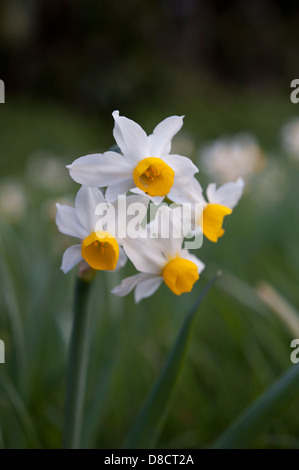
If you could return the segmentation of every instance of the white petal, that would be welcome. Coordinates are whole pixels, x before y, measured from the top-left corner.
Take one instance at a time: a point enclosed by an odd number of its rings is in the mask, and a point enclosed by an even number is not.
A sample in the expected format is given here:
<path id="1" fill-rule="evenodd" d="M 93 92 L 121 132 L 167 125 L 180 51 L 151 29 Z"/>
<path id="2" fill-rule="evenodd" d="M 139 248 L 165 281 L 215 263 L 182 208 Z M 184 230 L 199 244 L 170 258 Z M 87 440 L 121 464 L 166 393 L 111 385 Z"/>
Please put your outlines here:
<path id="1" fill-rule="evenodd" d="M 150 150 L 150 155 L 153 157 L 159 157 L 163 155 L 165 156 L 169 154 L 171 147 L 171 141 L 174 136 L 181 128 L 183 124 L 183 116 L 172 116 L 167 118 L 157 125 L 154 130 L 152 135 L 149 136 Z"/>
<path id="2" fill-rule="evenodd" d="M 72 162 L 72 164 L 66 166 L 72 179 L 78 183 L 89 186 L 98 186 L 98 173 L 100 162 L 101 157 L 102 159 L 102 154 L 93 154 L 89 155 L 83 156 L 79 158 Z"/>
<path id="3" fill-rule="evenodd" d="M 210 183 L 207 188 L 206 192 L 208 201 L 211 203 L 213 202 L 214 203 L 216 199 L 216 183 Z"/>
<path id="4" fill-rule="evenodd" d="M 242 195 L 244 188 L 245 183 L 243 179 L 239 178 L 236 182 L 231 182 L 227 183 L 216 189 L 216 184 L 212 183 L 208 186 L 207 191 L 207 196 L 210 203 L 219 204 L 227 207 L 233 209 L 237 204 Z"/>
<path id="5" fill-rule="evenodd" d="M 156 241 L 159 245 L 159 248 L 167 259 L 176 255 L 181 248 L 182 242 L 184 238 L 184 231 L 181 207 L 179 207 L 172 209 L 168 206 L 162 205 L 157 212 L 154 220 L 148 226 L 151 234 L 156 234 L 158 237 Z"/>
<path id="6" fill-rule="evenodd" d="M 106 204 L 105 198 L 102 193 L 98 188 L 82 186 L 78 192 L 76 198 L 75 202 L 75 206 L 77 213 L 78 218 L 83 226 L 89 234 L 93 233 L 96 228 L 96 224 L 99 219 L 99 215 L 96 215 L 96 207 L 100 204 Z"/>
<path id="7" fill-rule="evenodd" d="M 88 234 L 84 228 L 79 221 L 77 214 L 75 209 L 69 206 L 65 205 L 56 204 L 57 209 L 56 218 L 56 223 L 60 232 L 74 237 L 81 238 L 85 238 Z"/>
<path id="8" fill-rule="evenodd" d="M 150 200 L 148 196 L 143 193 L 142 195 L 130 195 L 125 198 L 119 198 L 114 204 L 116 216 L 117 226 L 117 235 L 120 239 L 119 242 L 122 243 L 122 240 L 128 236 L 132 236 L 132 232 L 130 233 L 131 230 L 134 230 L 134 235 L 138 236 L 137 233 L 140 230 L 144 231 L 144 228 L 146 224 L 146 219 L 147 211 Z"/>
<path id="9" fill-rule="evenodd" d="M 145 192 L 138 188 L 133 188 L 135 189 L 131 189 L 130 191 L 135 194 L 145 195 L 149 197 L 151 201 L 155 203 L 155 204 L 159 204 L 163 201 L 164 197 L 165 196 L 148 196 Z"/>
<path id="10" fill-rule="evenodd" d="M 123 116 L 119 116 L 119 111 L 114 111 L 112 115 L 113 115 L 115 122 L 113 133 L 115 139 L 123 154 L 129 159 L 135 163 L 138 163 L 140 159 L 150 156 L 148 152 L 149 150 L 148 139 L 147 135 L 141 127 L 135 122 Z"/>
<path id="11" fill-rule="evenodd" d="M 138 283 L 153 277 L 151 274 L 143 273 L 138 273 L 138 274 L 131 276 L 127 278 L 123 279 L 120 285 L 115 287 L 110 292 L 118 296 L 124 296 L 131 292 Z"/>
<path id="12" fill-rule="evenodd" d="M 138 304 L 141 299 L 151 296 L 159 287 L 163 281 L 163 277 L 162 276 L 156 277 L 156 276 L 138 283 L 136 287 L 134 295 L 135 301 Z"/>
<path id="13" fill-rule="evenodd" d="M 202 187 L 195 177 L 193 177 L 186 183 L 182 182 L 178 179 L 169 192 L 168 197 L 171 201 L 181 204 L 189 202 L 204 202 L 203 193 Z"/>
<path id="14" fill-rule="evenodd" d="M 131 239 L 127 238 L 123 240 L 123 247 L 127 255 L 138 271 L 149 273 L 160 274 L 166 262 L 165 258 L 160 250 L 159 239 L 141 238 Z"/>
<path id="15" fill-rule="evenodd" d="M 205 264 L 194 255 L 193 255 L 186 250 L 182 250 L 181 252 L 181 256 L 185 259 L 186 259 L 192 262 L 197 266 L 199 275 L 205 268 Z"/>
<path id="16" fill-rule="evenodd" d="M 78 245 L 74 245 L 70 247 L 64 252 L 62 262 L 61 268 L 64 273 L 68 272 L 77 264 L 83 259 L 81 255 L 81 246 L 79 243 Z"/>
<path id="17" fill-rule="evenodd" d="M 163 157 L 163 161 L 169 165 L 173 169 L 175 173 L 175 177 L 174 184 L 175 184 L 176 179 L 180 179 L 180 181 L 185 182 L 189 181 L 194 175 L 196 173 L 199 171 L 195 164 L 192 161 L 192 160 L 186 157 L 178 155 L 167 155 L 169 156 Z"/>
<path id="18" fill-rule="evenodd" d="M 124 179 L 128 179 L 128 177 L 132 177 L 133 167 L 131 163 L 121 154 L 110 151 L 103 154 L 86 155 L 75 160 L 72 164 L 67 166 L 68 169 L 73 180 L 85 186 L 100 187 L 105 187 L 111 184 L 115 184 L 119 183 Z"/>
<path id="19" fill-rule="evenodd" d="M 128 197 L 126 199 L 127 205 L 136 203 L 140 203 L 145 205 L 147 208 L 150 202 L 150 197 L 146 194 L 143 192 L 140 194 L 126 196 Z"/>
<path id="20" fill-rule="evenodd" d="M 127 261 L 127 256 L 121 246 L 119 249 L 119 257 L 115 270 L 112 272 L 116 272 L 119 271 L 125 265 Z"/>
<path id="21" fill-rule="evenodd" d="M 135 184 L 133 178 L 127 178 L 129 179 L 124 179 L 120 182 L 116 184 L 112 185 L 109 185 L 106 191 L 105 196 L 106 200 L 109 202 L 113 202 L 117 199 L 118 195 L 126 194 L 128 191 L 135 187 Z"/>

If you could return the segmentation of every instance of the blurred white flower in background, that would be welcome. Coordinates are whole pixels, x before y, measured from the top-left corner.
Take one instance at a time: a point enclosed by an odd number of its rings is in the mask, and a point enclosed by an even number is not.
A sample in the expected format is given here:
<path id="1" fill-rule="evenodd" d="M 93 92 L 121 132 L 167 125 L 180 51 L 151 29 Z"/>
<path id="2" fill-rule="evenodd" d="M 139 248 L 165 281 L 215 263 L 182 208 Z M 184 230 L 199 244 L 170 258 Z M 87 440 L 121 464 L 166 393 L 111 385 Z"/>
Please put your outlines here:
<path id="1" fill-rule="evenodd" d="M 182 155 L 190 155 L 194 154 L 195 150 L 195 144 L 192 138 L 189 134 L 185 133 L 181 134 L 183 135 L 176 135 L 173 140 L 172 147 L 172 153 Z"/>
<path id="2" fill-rule="evenodd" d="M 0 183 L 0 216 L 9 222 L 15 222 L 21 219 L 25 215 L 26 205 L 26 197 L 25 190 L 22 184 L 17 180 L 2 180 Z"/>
<path id="3" fill-rule="evenodd" d="M 238 134 L 233 137 L 224 137 L 217 140 L 199 151 L 199 167 L 201 168 L 220 183 L 226 183 L 230 181 L 235 180 L 240 177 L 247 179 L 262 168 L 265 162 L 265 157 L 256 140 L 251 135 L 245 134 Z"/>
<path id="4" fill-rule="evenodd" d="M 285 151 L 292 157 L 299 160 L 299 118 L 295 118 L 288 122 L 281 130 L 281 134 L 282 146 Z"/>
<path id="5" fill-rule="evenodd" d="M 265 208 L 270 204 L 274 205 L 285 198 L 289 189 L 289 185 L 288 176 L 284 164 L 279 159 L 272 156 L 268 158 L 266 166 L 257 178 L 252 183 L 250 192 L 252 197 L 256 202 L 257 204 L 266 206 Z"/>
<path id="6" fill-rule="evenodd" d="M 63 190 L 67 187 L 70 187 L 70 180 L 68 177 L 68 173 L 64 165 L 59 157 L 45 152 L 32 155 L 28 160 L 26 170 L 27 175 L 31 183 L 41 188 L 51 191 Z"/>

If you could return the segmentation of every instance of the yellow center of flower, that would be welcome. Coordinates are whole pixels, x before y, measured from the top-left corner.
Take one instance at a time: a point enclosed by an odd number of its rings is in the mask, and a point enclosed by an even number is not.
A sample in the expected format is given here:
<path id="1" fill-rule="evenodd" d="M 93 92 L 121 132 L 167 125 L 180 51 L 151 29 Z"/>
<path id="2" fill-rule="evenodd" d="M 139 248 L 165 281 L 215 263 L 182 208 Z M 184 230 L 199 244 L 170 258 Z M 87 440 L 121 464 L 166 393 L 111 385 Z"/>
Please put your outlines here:
<path id="1" fill-rule="evenodd" d="M 198 268 L 194 263 L 189 260 L 178 257 L 174 259 L 167 263 L 163 270 L 163 276 L 165 284 L 167 285 L 174 294 L 179 295 L 186 292 L 190 292 L 195 282 L 199 279 Z"/>
<path id="2" fill-rule="evenodd" d="M 115 238 L 107 232 L 98 231 L 91 234 L 83 240 L 81 248 L 81 254 L 84 259 L 93 269 L 98 270 L 106 270 L 111 271 L 115 269 L 119 256 L 119 246 Z"/>
<path id="3" fill-rule="evenodd" d="M 146 193 L 151 196 L 164 196 L 168 194 L 173 184 L 175 174 L 174 170 L 161 159 L 159 158 L 149 157 L 141 160 L 135 168 L 133 174 L 133 178 L 135 183 L 137 187 Z"/>
<path id="4" fill-rule="evenodd" d="M 202 226 L 203 233 L 209 240 L 213 242 L 217 242 L 219 237 L 223 235 L 225 231 L 222 227 L 224 216 L 231 214 L 232 210 L 228 207 L 217 204 L 208 204 L 204 210 L 203 209 L 203 214 L 200 225 Z"/>

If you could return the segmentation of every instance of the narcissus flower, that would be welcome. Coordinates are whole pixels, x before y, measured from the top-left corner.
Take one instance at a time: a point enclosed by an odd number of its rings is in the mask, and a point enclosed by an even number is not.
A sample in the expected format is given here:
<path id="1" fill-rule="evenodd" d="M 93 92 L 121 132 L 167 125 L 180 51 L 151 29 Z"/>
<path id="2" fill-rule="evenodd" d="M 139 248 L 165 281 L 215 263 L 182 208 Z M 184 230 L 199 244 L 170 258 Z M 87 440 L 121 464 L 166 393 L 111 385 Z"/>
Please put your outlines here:
<path id="1" fill-rule="evenodd" d="M 176 237 L 171 236 L 172 233 L 177 235 L 184 232 L 178 227 L 173 226 L 179 222 L 170 208 L 164 206 L 159 209 L 156 217 L 160 222 L 155 226 L 158 227 L 157 238 L 138 238 L 133 240 L 128 238 L 124 241 L 123 246 L 126 253 L 136 268 L 140 273 L 123 280 L 121 284 L 113 289 L 111 292 L 118 296 L 125 296 L 135 288 L 135 301 L 138 302 L 143 298 L 149 297 L 156 291 L 163 281 L 175 295 L 179 295 L 183 293 L 190 292 L 195 282 L 199 279 L 199 275 L 205 267 L 203 263 L 195 256 L 189 253 L 186 249 L 182 248 L 183 235 Z M 170 237 L 162 238 L 161 234 L 169 232 Z"/>
<path id="2" fill-rule="evenodd" d="M 113 111 L 115 123 L 113 134 L 122 154 L 111 151 L 100 154 L 87 155 L 76 160 L 71 164 L 67 166 L 71 176 L 75 181 L 86 186 L 99 187 L 108 187 L 106 193 L 106 199 L 113 202 L 119 194 L 124 194 L 128 191 L 136 189 L 152 197 L 157 197 L 161 200 L 167 195 L 171 199 L 173 194 L 186 184 L 198 170 L 191 160 L 183 156 L 170 154 L 172 137 L 181 129 L 183 122 L 183 117 L 175 116 L 168 117 L 156 126 L 152 134 L 148 136 L 138 124 L 124 116 L 120 116 L 118 111 Z"/>
<path id="3" fill-rule="evenodd" d="M 78 192 L 75 202 L 75 208 L 65 205 L 57 204 L 56 222 L 60 232 L 80 239 L 80 244 L 73 245 L 64 252 L 61 269 L 66 273 L 70 270 L 78 263 L 84 259 L 86 265 L 96 270 L 112 271 L 120 268 L 126 263 L 126 256 L 121 246 L 123 239 L 126 235 L 125 227 L 121 227 L 121 223 L 126 223 L 126 218 L 118 217 L 118 204 L 112 207 L 113 211 L 110 211 L 111 218 L 103 217 L 103 209 L 112 205 L 108 205 L 102 193 L 99 189 L 82 186 Z M 137 196 L 131 196 L 126 199 L 126 204 L 137 201 L 147 205 L 148 198 Z M 106 230 L 108 225 L 109 231 Z"/>
<path id="4" fill-rule="evenodd" d="M 201 186 L 197 180 L 194 177 L 183 190 L 174 197 L 174 202 L 183 203 L 187 201 L 195 203 L 202 203 L 203 207 L 202 213 L 198 214 L 193 211 L 191 213 L 191 224 L 195 233 L 201 231 L 211 242 L 217 242 L 218 240 L 225 232 L 222 226 L 224 217 L 231 214 L 233 209 L 237 204 L 243 192 L 244 186 L 244 182 L 242 178 L 240 178 L 235 182 L 226 183 L 217 189 L 215 183 L 209 184 L 206 192 L 208 201 L 206 201 L 203 195 L 203 191 Z"/>

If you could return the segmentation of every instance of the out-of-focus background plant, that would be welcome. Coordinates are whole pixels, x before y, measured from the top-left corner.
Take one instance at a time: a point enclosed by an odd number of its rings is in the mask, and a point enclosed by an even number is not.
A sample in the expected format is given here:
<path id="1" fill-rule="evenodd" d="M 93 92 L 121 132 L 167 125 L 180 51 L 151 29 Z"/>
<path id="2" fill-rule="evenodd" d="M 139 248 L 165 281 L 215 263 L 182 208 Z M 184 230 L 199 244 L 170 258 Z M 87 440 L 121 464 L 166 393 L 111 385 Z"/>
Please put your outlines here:
<path id="1" fill-rule="evenodd" d="M 135 306 L 132 294 L 122 300 L 108 293 L 131 268 L 116 274 L 98 274 L 92 296 L 92 331 L 83 437 L 83 446 L 114 448 L 121 446 L 153 381 L 158 374 L 186 313 L 208 277 L 221 268 L 224 274 L 205 300 L 196 324 L 190 352 L 183 376 L 158 443 L 159 448 L 203 447 L 211 445 L 228 425 L 290 366 L 291 340 L 299 337 L 298 295 L 299 237 L 298 203 L 299 193 L 299 108 L 290 101 L 290 82 L 298 76 L 299 10 L 295 2 L 237 1 L 228 2 L 195 0 L 139 2 L 135 0 L 126 2 L 3 0 L 0 6 L 0 77 L 5 83 L 6 104 L 0 104 L 0 281 L 0 338 L 5 341 L 6 363 L 0 365 L 0 447 L 60 447 L 65 391 L 66 351 L 70 333 L 74 272 L 66 276 L 59 270 L 61 255 L 70 242 L 58 232 L 55 223 L 55 201 L 72 203 L 78 187 L 68 176 L 65 165 L 81 155 L 104 151 L 113 144 L 111 112 L 115 109 L 140 123 L 148 133 L 164 118 L 173 114 L 185 114 L 184 130 L 174 139 L 174 152 L 190 156 L 200 169 L 199 178 L 204 187 L 211 180 L 220 183 L 242 176 L 246 182 L 245 194 L 234 214 L 225 221 L 226 234 L 216 245 L 206 240 L 197 254 L 208 267 L 190 295 L 175 297 L 164 285 L 154 296 Z M 263 448 L 299 447 L 298 399 L 272 415 L 250 445 Z"/>

